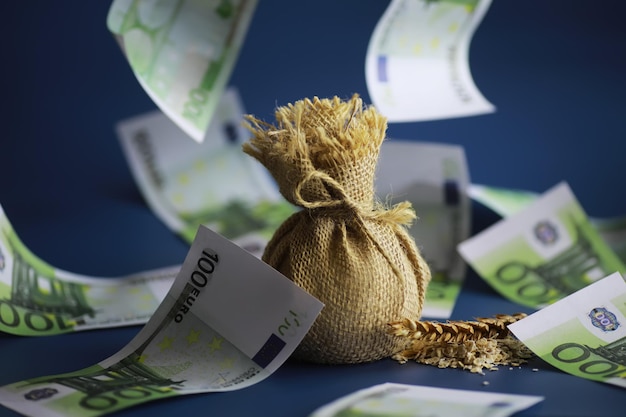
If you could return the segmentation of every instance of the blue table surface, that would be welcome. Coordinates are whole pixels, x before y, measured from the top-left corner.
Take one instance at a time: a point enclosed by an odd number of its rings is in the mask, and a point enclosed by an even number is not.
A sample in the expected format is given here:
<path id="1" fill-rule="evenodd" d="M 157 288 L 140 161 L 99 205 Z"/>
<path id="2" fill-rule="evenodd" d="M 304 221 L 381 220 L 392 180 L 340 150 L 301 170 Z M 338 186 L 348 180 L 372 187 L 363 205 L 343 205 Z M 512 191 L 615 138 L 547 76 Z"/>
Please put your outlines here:
<path id="1" fill-rule="evenodd" d="M 181 263 L 189 247 L 156 218 L 146 204 L 132 178 L 113 127 L 116 122 L 157 108 L 136 80 L 105 23 L 110 2 L 32 0 L 28 2 L 1 2 L 3 63 L 1 71 L 3 109 L 0 152 L 0 203 L 21 239 L 40 258 L 60 269 L 90 276 L 114 277 Z M 618 1 L 586 2 L 559 1 L 539 2 L 494 1 L 471 43 L 470 62 L 476 85 L 497 108 L 494 114 L 429 122 L 389 124 L 388 137 L 464 145 L 473 182 L 542 192 L 561 181 L 567 181 L 589 215 L 599 217 L 626 215 L 626 203 L 622 168 L 626 147 L 626 80 L 626 27 L 623 23 L 626 3 Z M 411 363 L 401 365 L 390 359 L 362 365 L 324 366 L 289 361 L 269 378 L 247 389 L 226 393 L 200 394 L 145 404 L 116 413 L 120 416 L 218 415 L 223 416 L 259 415 L 305 417 L 316 408 L 354 390 L 385 382 L 394 382 L 483 391 L 543 395 L 546 399 L 518 416 L 624 416 L 625 390 L 568 375 L 539 360 L 515 369 L 504 368 L 484 375 Z M 356 92 L 369 102 L 363 66 L 370 34 L 389 1 L 321 0 L 314 2 L 260 0 L 230 83 L 238 88 L 248 113 L 270 120 L 275 107 L 305 97 L 348 97 Z M 138 332 L 138 326 L 31 339 L 0 334 L 0 385 L 38 376 L 73 371 L 96 363 L 115 353 Z M 500 298 L 470 269 L 452 318 L 460 319 L 529 310 Z M 498 219 L 494 214 L 475 204 L 472 230 L 479 231 Z M 0 417 L 18 415 L 0 406 Z"/>

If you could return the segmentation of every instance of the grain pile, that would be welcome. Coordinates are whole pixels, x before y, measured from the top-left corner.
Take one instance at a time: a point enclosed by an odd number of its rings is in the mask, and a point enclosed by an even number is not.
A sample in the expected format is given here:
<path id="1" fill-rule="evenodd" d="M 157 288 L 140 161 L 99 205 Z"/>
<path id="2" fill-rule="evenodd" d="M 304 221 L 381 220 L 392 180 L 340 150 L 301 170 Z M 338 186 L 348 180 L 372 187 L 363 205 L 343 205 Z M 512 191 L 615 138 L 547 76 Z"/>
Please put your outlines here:
<path id="1" fill-rule="evenodd" d="M 478 318 L 474 321 L 450 321 L 446 322 L 426 321 L 417 321 L 409 319 L 389 323 L 389 333 L 406 340 L 406 347 L 391 357 L 401 363 L 405 363 L 411 360 L 421 363 L 436 366 L 440 368 L 459 368 L 482 374 L 484 369 L 496 370 L 498 365 L 518 366 L 526 361 L 534 355 L 526 346 L 509 332 L 507 325 L 526 317 L 525 313 L 519 313 L 512 315 L 497 315 L 491 318 Z"/>

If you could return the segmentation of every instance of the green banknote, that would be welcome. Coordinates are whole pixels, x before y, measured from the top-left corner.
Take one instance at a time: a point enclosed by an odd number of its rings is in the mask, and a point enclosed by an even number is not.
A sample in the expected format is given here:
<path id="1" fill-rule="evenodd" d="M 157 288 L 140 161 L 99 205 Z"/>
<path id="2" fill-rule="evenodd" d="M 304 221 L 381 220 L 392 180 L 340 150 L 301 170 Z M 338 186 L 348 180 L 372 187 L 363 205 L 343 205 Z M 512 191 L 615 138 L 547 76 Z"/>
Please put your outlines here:
<path id="1" fill-rule="evenodd" d="M 501 393 L 491 393 L 475 391 L 450 389 L 393 383 L 385 383 L 357 391 L 320 408 L 310 415 L 310 417 L 391 417 L 448 417 L 452 416 L 475 417 L 505 417 L 530 407 L 543 400 L 544 397 Z"/>
<path id="2" fill-rule="evenodd" d="M 57 269 L 37 257 L 22 243 L 0 206 L 0 331 L 17 335 L 32 336 L 50 335 L 97 328 L 142 324 L 148 320 L 164 297 L 172 283 L 180 267 L 176 266 L 143 272 L 120 278 L 97 278 L 80 275 Z"/>
<path id="3" fill-rule="evenodd" d="M 0 404 L 30 417 L 91 417 L 105 414 L 150 401 L 189 394 L 240 389 L 256 383 L 271 375 L 290 355 L 300 342 L 323 307 L 321 303 L 263 262 L 207 228 L 201 227 L 171 288 L 154 314 L 133 340 L 118 352 L 96 365 L 69 373 L 39 377 L 0 387 Z"/>
<path id="4" fill-rule="evenodd" d="M 204 140 L 207 128 L 227 82 L 230 76 L 258 0 L 182 0 L 160 1 L 136 0 L 114 0 L 107 16 L 107 26 L 116 37 L 137 79 L 147 93 L 167 116 L 172 120 L 188 135 L 200 143 Z"/>
<path id="5" fill-rule="evenodd" d="M 409 230 L 416 243 L 431 269 L 433 277 L 426 294 L 422 316 L 434 318 L 449 318 L 452 312 L 466 273 L 466 264 L 456 250 L 457 245 L 469 237 L 470 229 L 470 200 L 465 190 L 469 183 L 469 173 L 464 150 L 461 146 L 423 142 L 390 140 L 382 144 L 376 179 L 376 192 L 380 200 L 395 203 L 407 200 L 411 202 L 418 217 Z"/>
<path id="6" fill-rule="evenodd" d="M 418 121 L 477 115 L 495 111 L 494 106 L 484 98 L 473 81 L 469 66 L 469 47 L 473 34 L 490 6 L 492 0 L 392 0 L 377 24 L 370 39 L 366 55 L 365 70 L 368 92 L 377 109 L 392 122 Z"/>
<path id="7" fill-rule="evenodd" d="M 198 225 L 204 225 L 228 238 L 255 255 L 260 257 L 267 242 L 278 227 L 288 216 L 295 212 L 295 208 L 281 196 L 275 183 L 265 168 L 253 158 L 243 153 L 241 145 L 250 136 L 242 124 L 244 109 L 236 89 L 230 87 L 223 95 L 208 129 L 209 139 L 200 144 L 184 140 L 184 133 L 162 113 L 157 111 L 120 122 L 117 126 L 118 136 L 134 177 L 145 199 L 153 211 L 169 228 L 190 243 L 194 238 Z"/>
<path id="8" fill-rule="evenodd" d="M 600 218 L 593 217 L 589 219 L 600 235 L 616 254 L 620 258 L 622 262 L 626 264 L 626 216 L 620 216 L 622 217 Z"/>
<path id="9" fill-rule="evenodd" d="M 538 194 L 530 191 L 509 189 L 488 186 L 476 184 L 471 184 L 468 190 L 469 196 L 492 210 L 496 213 L 503 217 L 507 217 L 521 210 L 529 205 L 538 198 Z M 620 259 L 624 263 L 626 263 L 626 215 L 606 218 L 589 217 L 590 222 L 604 240 Z"/>
<path id="10" fill-rule="evenodd" d="M 543 309 L 509 326 L 510 330 L 537 355 L 557 368 L 576 376 L 620 386 L 626 388 L 626 283 L 619 272 L 615 272 L 603 279 L 594 283 Z"/>
<path id="11" fill-rule="evenodd" d="M 492 210 L 497 214 L 503 217 L 508 217 L 518 212 L 528 206 L 538 198 L 539 194 L 529 191 L 494 187 L 478 184 L 471 184 L 467 190 L 468 196 Z"/>
<path id="12" fill-rule="evenodd" d="M 589 220 L 567 184 L 561 182 L 528 206 L 515 214 L 498 222 L 482 232 L 461 243 L 458 247 L 459 252 L 481 277 L 500 293 L 511 300 L 530 307 L 539 308 L 552 303 L 616 271 L 622 272 L 626 271 L 623 263 L 600 236 Z"/>

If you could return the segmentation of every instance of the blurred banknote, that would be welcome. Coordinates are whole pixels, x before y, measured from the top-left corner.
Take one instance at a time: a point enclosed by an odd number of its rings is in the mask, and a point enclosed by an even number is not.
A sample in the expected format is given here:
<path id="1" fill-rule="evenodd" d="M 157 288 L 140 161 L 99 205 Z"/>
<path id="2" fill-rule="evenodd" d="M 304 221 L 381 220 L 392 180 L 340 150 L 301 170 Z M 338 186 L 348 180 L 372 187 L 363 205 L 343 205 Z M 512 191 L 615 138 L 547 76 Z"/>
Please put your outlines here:
<path id="1" fill-rule="evenodd" d="M 489 208 L 502 217 L 508 217 L 520 211 L 528 206 L 538 198 L 539 194 L 530 191 L 495 187 L 478 184 L 472 184 L 467 188 L 468 194 L 471 198 Z"/>
<path id="2" fill-rule="evenodd" d="M 57 269 L 35 256 L 20 240 L 0 206 L 0 331 L 18 335 L 31 336 L 50 335 L 97 328 L 112 327 L 145 323 L 151 316 L 169 289 L 180 266 L 143 272 L 120 278 L 95 278 L 80 275 Z"/>
<path id="3" fill-rule="evenodd" d="M 57 417 L 63 416 L 82 417 L 102 415 L 149 401 L 196 393 L 235 390 L 255 384 L 272 374 L 289 356 L 301 341 L 322 308 L 321 303 L 258 259 L 206 228 L 200 227 L 196 238 L 170 290 L 154 314 L 133 340 L 117 353 L 93 366 L 70 373 L 39 377 L 0 387 L 0 404 L 28 416 Z"/>
<path id="4" fill-rule="evenodd" d="M 241 126 L 244 112 L 236 89 L 228 89 L 222 97 L 208 131 L 209 140 L 199 144 L 192 141 L 180 140 L 184 133 L 159 111 L 150 113 L 117 123 L 117 130 L 120 141 L 134 177 L 149 206 L 168 227 L 191 244 L 199 224 L 204 225 L 232 240 L 255 255 L 260 256 L 267 242 L 277 228 L 296 209 L 280 195 L 274 181 L 262 165 L 242 152 L 241 145 L 248 137 L 247 130 Z"/>
<path id="5" fill-rule="evenodd" d="M 557 368 L 576 376 L 620 386 L 626 388 L 626 284 L 620 273 L 616 272 L 603 279 L 580 290 L 557 302 L 509 326 L 510 330 L 537 355 Z"/>
<path id="6" fill-rule="evenodd" d="M 552 303 L 616 271 L 622 272 L 626 271 L 623 263 L 599 235 L 589 220 L 567 184 L 561 183 L 550 190 L 516 214 L 504 219 L 460 244 L 458 250 L 477 273 L 499 292 L 511 300 L 527 306 L 538 308 Z"/>
<path id="7" fill-rule="evenodd" d="M 207 128 L 227 82 L 230 76 L 258 0 L 114 0 L 107 16 L 107 26 L 116 37 L 138 81 L 160 109 L 188 135 L 200 143 L 204 140 Z"/>
<path id="8" fill-rule="evenodd" d="M 470 229 L 470 201 L 465 190 L 469 183 L 469 174 L 464 149 L 455 145 L 390 140 L 383 142 L 376 178 L 376 193 L 381 200 L 395 203 L 406 200 L 411 202 L 418 217 L 409 230 L 432 270 L 433 278 L 429 285 L 423 311 L 423 316 L 437 318 L 446 318 L 450 316 L 466 273 L 466 264 L 456 250 L 457 245 L 469 237 Z"/>
<path id="9" fill-rule="evenodd" d="M 409 416 L 420 417 L 449 417 L 453 416 L 474 417 L 505 417 L 530 407 L 543 400 L 543 397 L 500 393 L 490 393 L 474 391 L 441 388 L 393 383 L 385 383 L 357 391 L 320 408 L 310 415 L 310 417 L 405 417 Z"/>
<path id="10" fill-rule="evenodd" d="M 503 217 L 507 217 L 521 210 L 538 198 L 538 194 L 530 191 L 514 189 L 509 189 L 476 184 L 471 184 L 468 189 L 468 193 L 470 197 L 492 210 L 497 214 Z M 613 250 L 623 263 L 626 263 L 626 216 L 618 216 L 609 218 L 589 217 L 590 222 L 609 246 Z"/>
<path id="11" fill-rule="evenodd" d="M 365 67 L 367 87 L 372 101 L 379 111 L 387 117 L 390 122 L 408 122 L 477 115 L 495 111 L 494 106 L 486 100 L 475 85 L 469 68 L 468 55 L 470 42 L 474 32 L 490 6 L 491 0 L 392 0 L 374 30 L 368 46 Z"/>
<path id="12" fill-rule="evenodd" d="M 626 264 L 626 216 L 621 217 L 601 218 L 592 217 L 594 218 L 589 219 L 600 235 L 616 254 L 622 262 Z"/>

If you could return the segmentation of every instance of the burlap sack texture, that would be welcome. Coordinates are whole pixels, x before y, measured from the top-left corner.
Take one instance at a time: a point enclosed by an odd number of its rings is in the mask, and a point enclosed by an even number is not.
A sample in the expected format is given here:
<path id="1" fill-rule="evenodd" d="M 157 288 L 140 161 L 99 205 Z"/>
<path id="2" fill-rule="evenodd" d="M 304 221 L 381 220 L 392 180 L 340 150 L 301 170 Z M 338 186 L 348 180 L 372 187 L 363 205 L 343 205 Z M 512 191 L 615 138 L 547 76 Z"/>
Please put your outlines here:
<path id="1" fill-rule="evenodd" d="M 388 323 L 403 318 L 418 319 L 421 314 L 425 291 L 431 276 L 429 268 L 405 229 L 416 216 L 410 204 L 405 202 L 388 209 L 378 203 L 374 191 L 374 177 L 381 144 L 385 137 L 388 122 L 372 107 L 366 107 L 357 94 L 350 99 L 304 99 L 277 109 L 275 113 L 276 125 L 268 124 L 250 115 L 246 116 L 247 126 L 254 136 L 243 147 L 244 152 L 259 160 L 274 177 L 283 196 L 290 202 L 303 208 L 286 220 L 276 232 L 265 249 L 263 260 L 324 303 L 325 307 L 294 354 L 296 358 L 319 363 L 359 363 L 389 357 L 404 347 L 404 341 L 388 333 Z"/>

